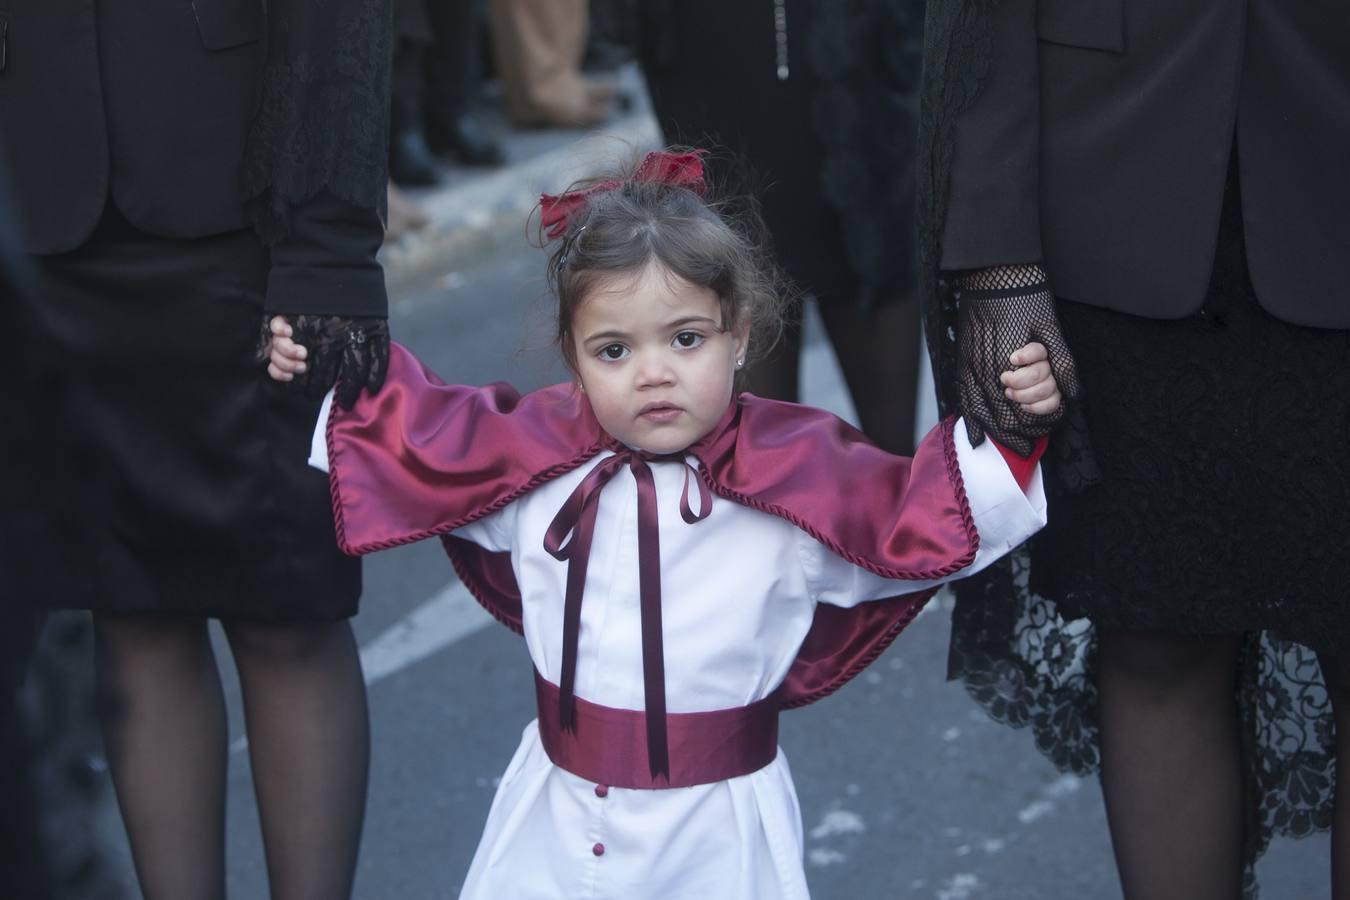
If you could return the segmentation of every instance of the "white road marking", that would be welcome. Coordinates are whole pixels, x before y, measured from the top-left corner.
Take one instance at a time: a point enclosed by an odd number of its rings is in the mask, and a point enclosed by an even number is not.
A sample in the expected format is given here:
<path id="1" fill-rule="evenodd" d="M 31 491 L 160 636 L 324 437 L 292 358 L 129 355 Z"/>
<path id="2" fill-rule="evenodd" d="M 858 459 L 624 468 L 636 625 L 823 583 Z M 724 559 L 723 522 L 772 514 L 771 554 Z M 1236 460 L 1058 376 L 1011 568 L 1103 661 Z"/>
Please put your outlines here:
<path id="1" fill-rule="evenodd" d="M 494 621 L 476 601 L 462 583 L 457 579 L 360 649 L 366 684 L 371 685 L 473 634 Z"/>
<path id="2" fill-rule="evenodd" d="M 838 863 L 843 863 L 847 861 L 847 857 L 842 853 L 836 850 L 831 849 L 813 848 L 807 852 L 807 860 L 810 865 L 818 867 L 823 867 Z"/>
<path id="3" fill-rule="evenodd" d="M 821 824 L 810 830 L 810 839 L 818 840 L 840 834 L 859 833 L 865 832 L 866 828 L 862 817 L 856 813 L 840 809 L 836 809 L 826 813 L 822 819 Z"/>
<path id="4" fill-rule="evenodd" d="M 1018 819 L 1024 824 L 1029 824 L 1041 818 L 1055 809 L 1055 805 L 1049 801 L 1043 800 L 1035 800 L 1018 812 Z"/>
<path id="5" fill-rule="evenodd" d="M 1055 800 L 1073 793 L 1081 787 L 1082 779 L 1070 774 L 1066 774 L 1047 785 L 1041 790 L 1041 798 L 1034 801 L 1018 812 L 1018 819 L 1024 824 L 1029 824 L 1054 811 L 1056 807 Z"/>
<path id="6" fill-rule="evenodd" d="M 965 900 L 973 895 L 981 885 L 980 879 L 972 873 L 962 873 L 949 878 L 944 887 L 938 889 L 937 896 L 938 900 Z"/>
<path id="7" fill-rule="evenodd" d="M 1046 795 L 1055 798 L 1062 797 L 1077 792 L 1082 784 L 1082 779 L 1076 775 L 1064 774 L 1045 788 Z"/>

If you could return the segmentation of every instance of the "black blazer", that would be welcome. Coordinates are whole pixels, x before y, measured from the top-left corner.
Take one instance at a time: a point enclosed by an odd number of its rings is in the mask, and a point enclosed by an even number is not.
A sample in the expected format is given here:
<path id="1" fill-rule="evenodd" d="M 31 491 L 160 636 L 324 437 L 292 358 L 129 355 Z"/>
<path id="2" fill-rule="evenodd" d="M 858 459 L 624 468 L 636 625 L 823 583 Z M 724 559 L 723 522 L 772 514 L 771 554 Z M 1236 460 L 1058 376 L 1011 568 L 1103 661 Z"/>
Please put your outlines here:
<path id="1" fill-rule="evenodd" d="M 52 254 L 74 250 L 90 236 L 110 198 L 131 223 L 149 233 L 170 238 L 197 238 L 247 227 L 242 174 L 246 144 L 263 94 L 267 48 L 264 0 L 140 0 L 133 4 L 86 0 L 9 0 L 5 67 L 0 73 L 0 147 L 12 165 L 22 246 L 31 254 Z M 320 189 L 290 210 L 290 233 L 274 246 L 267 307 L 277 311 L 383 316 L 386 308 L 383 274 L 375 258 L 383 233 L 377 209 L 361 207 Z M 283 8 L 288 0 L 270 0 Z"/>
<path id="2" fill-rule="evenodd" d="M 1203 302 L 1215 248 L 1227 163 L 1236 132 L 1249 267 L 1261 304 L 1280 319 L 1313 327 L 1350 328 L 1350 296 L 1345 274 L 1350 258 L 1350 12 L 1337 0 L 1004 0 L 994 17 L 993 54 L 982 94 L 957 122 L 948 212 L 943 232 L 942 268 L 951 269 L 1043 260 L 1061 297 L 1147 317 L 1178 318 L 1195 312 Z"/>

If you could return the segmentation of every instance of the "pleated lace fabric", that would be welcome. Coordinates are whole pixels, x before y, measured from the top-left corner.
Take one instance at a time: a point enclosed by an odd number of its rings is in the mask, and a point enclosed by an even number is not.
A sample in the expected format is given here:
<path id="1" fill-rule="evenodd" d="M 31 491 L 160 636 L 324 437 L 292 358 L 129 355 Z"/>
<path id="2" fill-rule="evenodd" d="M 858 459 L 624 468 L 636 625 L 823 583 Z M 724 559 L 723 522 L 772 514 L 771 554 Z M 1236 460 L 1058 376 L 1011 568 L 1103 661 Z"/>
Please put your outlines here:
<path id="1" fill-rule="evenodd" d="M 360 208 L 378 210 L 383 219 L 387 181 L 387 138 L 391 89 L 392 17 L 390 0 L 268 0 L 268 53 L 258 110 L 250 132 L 243 173 L 244 190 L 255 226 L 265 241 L 273 242 L 288 234 L 290 209 L 324 190 Z"/>

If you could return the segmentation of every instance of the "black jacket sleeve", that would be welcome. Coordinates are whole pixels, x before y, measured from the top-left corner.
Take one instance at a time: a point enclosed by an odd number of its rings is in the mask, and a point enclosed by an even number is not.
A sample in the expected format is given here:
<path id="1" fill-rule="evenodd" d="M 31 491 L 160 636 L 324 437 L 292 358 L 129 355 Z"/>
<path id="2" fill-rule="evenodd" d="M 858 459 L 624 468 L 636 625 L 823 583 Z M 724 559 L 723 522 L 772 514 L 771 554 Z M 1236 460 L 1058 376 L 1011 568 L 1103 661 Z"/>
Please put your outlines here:
<path id="1" fill-rule="evenodd" d="M 350 317 L 385 317 L 388 311 L 383 269 L 375 257 L 383 238 L 383 226 L 375 209 L 357 206 L 324 190 L 293 208 L 287 234 L 273 245 L 265 306 L 267 313 L 326 315 Z"/>
<path id="2" fill-rule="evenodd" d="M 1039 209 L 1039 81 L 1036 27 L 1037 0 L 1001 0 L 990 14 L 991 42 L 988 71 L 981 80 L 979 96 L 956 118 L 946 217 L 942 230 L 940 267 L 945 270 L 974 269 L 1004 264 L 1037 262 L 1042 258 Z"/>

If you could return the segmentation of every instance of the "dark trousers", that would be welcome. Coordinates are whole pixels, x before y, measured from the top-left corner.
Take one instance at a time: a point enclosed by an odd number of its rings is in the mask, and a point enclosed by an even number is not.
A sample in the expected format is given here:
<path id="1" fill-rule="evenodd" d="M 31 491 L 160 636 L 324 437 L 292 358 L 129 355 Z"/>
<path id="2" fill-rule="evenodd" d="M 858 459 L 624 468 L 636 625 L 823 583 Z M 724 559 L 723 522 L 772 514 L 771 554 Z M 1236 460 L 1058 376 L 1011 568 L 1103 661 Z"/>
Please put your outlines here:
<path id="1" fill-rule="evenodd" d="M 482 0 L 402 0 L 395 8 L 396 39 L 392 79 L 393 101 L 391 116 L 391 132 L 442 128 L 456 117 L 472 110 L 481 93 L 484 63 L 481 42 L 486 11 Z"/>

